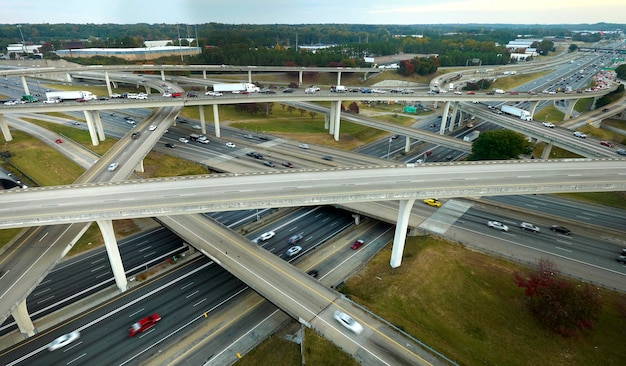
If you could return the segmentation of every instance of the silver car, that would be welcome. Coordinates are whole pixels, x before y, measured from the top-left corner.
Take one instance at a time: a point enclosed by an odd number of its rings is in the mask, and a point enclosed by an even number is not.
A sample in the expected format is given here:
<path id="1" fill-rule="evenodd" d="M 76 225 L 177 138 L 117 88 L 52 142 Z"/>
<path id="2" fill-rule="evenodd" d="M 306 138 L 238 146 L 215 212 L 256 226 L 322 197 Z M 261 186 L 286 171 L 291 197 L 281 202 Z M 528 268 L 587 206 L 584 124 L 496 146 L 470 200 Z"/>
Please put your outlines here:
<path id="1" fill-rule="evenodd" d="M 351 317 L 345 313 L 340 311 L 335 311 L 334 314 L 334 318 L 342 325 L 351 331 L 358 335 L 359 334 L 363 331 L 363 326 L 361 325 L 357 322 Z"/>
<path id="2" fill-rule="evenodd" d="M 57 349 L 61 348 L 73 342 L 79 338 L 80 336 L 80 332 L 78 331 L 73 331 L 73 332 L 63 335 L 55 340 L 49 344 L 48 349 L 49 351 L 53 351 Z"/>

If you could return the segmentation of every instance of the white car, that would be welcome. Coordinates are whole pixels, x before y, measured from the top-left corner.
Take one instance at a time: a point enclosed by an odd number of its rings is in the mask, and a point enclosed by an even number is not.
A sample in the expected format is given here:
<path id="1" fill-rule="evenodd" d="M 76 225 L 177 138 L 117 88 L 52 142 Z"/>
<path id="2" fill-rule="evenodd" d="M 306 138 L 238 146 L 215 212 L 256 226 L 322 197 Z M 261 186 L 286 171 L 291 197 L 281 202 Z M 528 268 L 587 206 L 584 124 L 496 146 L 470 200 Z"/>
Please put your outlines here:
<path id="1" fill-rule="evenodd" d="M 166 92 L 161 95 L 164 97 L 172 97 L 172 94 L 168 92 Z"/>
<path id="2" fill-rule="evenodd" d="M 358 335 L 359 334 L 363 331 L 363 327 L 351 317 L 345 313 L 344 313 L 340 311 L 335 311 L 334 314 L 334 318 L 342 325 L 346 328 Z"/>
<path id="3" fill-rule="evenodd" d="M 111 163 L 108 167 L 108 171 L 115 171 L 119 164 L 117 163 Z"/>
<path id="4" fill-rule="evenodd" d="M 286 255 L 289 257 L 292 257 L 298 254 L 302 249 L 302 247 L 298 246 L 292 246 L 286 251 Z"/>
<path id="5" fill-rule="evenodd" d="M 582 138 L 586 138 L 587 136 L 587 135 L 581 132 L 577 131 L 576 131 L 572 134 L 576 137 Z"/>
<path id="6" fill-rule="evenodd" d="M 50 104 L 54 104 L 59 103 L 59 99 L 47 99 L 49 100 L 44 100 L 43 103 Z"/>
<path id="7" fill-rule="evenodd" d="M 193 125 L 192 128 L 196 130 L 200 130 L 202 129 L 200 125 Z"/>
<path id="8" fill-rule="evenodd" d="M 537 233 L 540 231 L 539 227 L 531 223 L 526 222 L 522 222 L 520 225 L 520 228 L 524 230 L 531 231 Z"/>
<path id="9" fill-rule="evenodd" d="M 309 149 L 309 145 L 307 144 L 301 144 L 297 147 L 304 149 Z"/>
<path id="10" fill-rule="evenodd" d="M 231 142 L 227 142 L 226 145 L 227 147 L 231 148 L 235 148 L 236 146 L 235 144 Z"/>
<path id="11" fill-rule="evenodd" d="M 182 137 L 178 139 L 180 140 L 179 141 L 183 143 L 187 143 L 190 141 L 186 138 Z"/>
<path id="12" fill-rule="evenodd" d="M 149 130 L 152 131 L 156 130 L 157 126 L 156 124 L 152 124 L 149 126 Z"/>
<path id="13" fill-rule="evenodd" d="M 260 235 L 259 239 L 262 241 L 266 241 L 270 239 L 275 236 L 275 232 L 273 231 L 269 231 Z"/>
<path id="14" fill-rule="evenodd" d="M 553 128 L 556 126 L 552 123 L 548 122 L 543 122 L 542 125 L 549 128 Z"/>
<path id="15" fill-rule="evenodd" d="M 48 346 L 48 350 L 51 351 L 61 348 L 71 343 L 76 340 L 80 337 L 80 332 L 78 331 L 74 331 L 72 332 L 64 335 L 58 338 L 51 342 Z"/>
<path id="16" fill-rule="evenodd" d="M 496 221 L 488 221 L 487 225 L 492 228 L 506 232 L 508 232 L 509 229 L 508 226 L 507 226 L 500 222 Z"/>

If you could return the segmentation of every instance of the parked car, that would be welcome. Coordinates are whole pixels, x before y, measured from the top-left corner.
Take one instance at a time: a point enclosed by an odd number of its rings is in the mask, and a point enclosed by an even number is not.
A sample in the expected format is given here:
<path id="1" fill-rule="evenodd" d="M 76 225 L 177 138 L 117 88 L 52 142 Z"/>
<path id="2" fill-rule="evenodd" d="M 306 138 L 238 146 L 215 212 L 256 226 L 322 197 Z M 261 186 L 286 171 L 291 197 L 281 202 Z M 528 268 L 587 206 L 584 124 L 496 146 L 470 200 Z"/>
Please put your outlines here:
<path id="1" fill-rule="evenodd" d="M 161 320 L 160 314 L 155 313 L 151 315 L 143 318 L 138 321 L 131 326 L 128 330 L 128 336 L 132 337 L 139 333 L 140 333 L 150 328 L 156 324 L 156 322 Z"/>
<path id="2" fill-rule="evenodd" d="M 526 222 L 522 222 L 520 225 L 520 228 L 524 230 L 531 231 L 536 233 L 540 232 L 540 228 L 535 225 L 531 223 Z"/>
<path id="3" fill-rule="evenodd" d="M 508 232 L 509 229 L 508 226 L 498 221 L 488 221 L 487 225 L 492 228 L 506 232 Z"/>
<path id="4" fill-rule="evenodd" d="M 345 313 L 340 311 L 335 311 L 334 314 L 334 318 L 342 325 L 354 333 L 358 335 L 359 334 L 363 331 L 363 327 L 351 317 Z"/>
<path id="5" fill-rule="evenodd" d="M 560 234 L 569 235 L 571 235 L 571 231 L 568 229 L 562 226 L 554 225 L 552 225 L 550 229 L 550 230 Z"/>
<path id="6" fill-rule="evenodd" d="M 424 199 L 423 202 L 424 203 L 430 206 L 437 207 L 441 207 L 441 202 L 434 198 L 426 198 L 428 199 Z"/>
<path id="7" fill-rule="evenodd" d="M 286 255 L 289 257 L 292 257 L 298 254 L 302 249 L 302 247 L 298 246 L 292 246 L 286 251 Z"/>
<path id="8" fill-rule="evenodd" d="M 262 241 L 266 241 L 270 239 L 275 236 L 275 232 L 273 231 L 269 231 L 260 235 L 259 238 Z"/>
<path id="9" fill-rule="evenodd" d="M 53 351 L 63 347 L 73 342 L 79 338 L 80 338 L 80 332 L 76 330 L 67 334 L 65 334 L 59 337 L 53 341 L 48 345 L 48 349 L 49 351 Z"/>
<path id="10" fill-rule="evenodd" d="M 364 240 L 358 239 L 360 240 L 357 240 L 353 243 L 351 244 L 350 248 L 354 250 L 358 249 L 364 245 Z"/>

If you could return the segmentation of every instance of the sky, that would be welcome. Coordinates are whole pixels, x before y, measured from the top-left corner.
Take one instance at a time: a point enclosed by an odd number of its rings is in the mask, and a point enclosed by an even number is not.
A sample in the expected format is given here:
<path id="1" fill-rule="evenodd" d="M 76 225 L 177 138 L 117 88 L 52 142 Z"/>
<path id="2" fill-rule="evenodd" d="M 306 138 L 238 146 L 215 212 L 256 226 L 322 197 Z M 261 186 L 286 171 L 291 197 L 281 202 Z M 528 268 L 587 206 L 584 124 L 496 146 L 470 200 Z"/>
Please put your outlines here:
<path id="1" fill-rule="evenodd" d="M 164 0 L 1 0 L 0 5 L 0 24 L 56 23 L 97 24 L 109 23 L 126 24 L 142 23 L 199 24 L 212 22 L 231 24 L 326 24 L 331 23 L 354 24 L 457 24 L 480 23 L 521 24 L 537 24 L 626 23 L 626 0 L 526 0 L 522 1 L 502 0 Z"/>

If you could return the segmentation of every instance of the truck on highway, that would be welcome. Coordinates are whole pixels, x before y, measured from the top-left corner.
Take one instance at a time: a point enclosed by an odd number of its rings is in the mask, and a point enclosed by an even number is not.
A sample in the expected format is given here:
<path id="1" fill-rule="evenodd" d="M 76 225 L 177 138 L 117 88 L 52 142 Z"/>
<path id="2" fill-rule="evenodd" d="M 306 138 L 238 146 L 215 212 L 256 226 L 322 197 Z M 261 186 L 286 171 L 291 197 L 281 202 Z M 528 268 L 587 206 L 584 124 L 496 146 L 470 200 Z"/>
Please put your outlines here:
<path id="1" fill-rule="evenodd" d="M 88 91 L 57 91 L 55 92 L 46 92 L 46 96 L 47 100 L 76 100 L 80 99 L 89 100 L 94 100 L 98 97 L 92 93 Z"/>
<path id="2" fill-rule="evenodd" d="M 453 90 L 454 92 L 454 83 L 450 83 L 449 86 L 448 90 L 452 92 Z"/>
<path id="3" fill-rule="evenodd" d="M 496 89 L 494 90 L 495 94 L 505 94 L 505 91 L 501 89 Z"/>
<path id="4" fill-rule="evenodd" d="M 38 100 L 38 99 L 30 95 L 23 95 L 21 99 L 23 100 L 21 101 L 29 102 L 29 103 L 33 102 L 37 102 Z"/>
<path id="5" fill-rule="evenodd" d="M 479 136 L 480 135 L 480 131 L 476 130 L 473 131 L 463 137 L 463 140 L 469 142 L 476 140 Z"/>
<path id="6" fill-rule="evenodd" d="M 346 92 L 346 87 L 343 85 L 334 85 L 330 87 L 330 92 L 334 92 L 341 93 Z"/>
<path id="7" fill-rule="evenodd" d="M 501 108 L 502 112 L 507 114 L 519 117 L 522 120 L 528 121 L 532 121 L 533 119 L 529 111 L 519 108 L 507 105 L 503 105 Z"/>
<path id="8" fill-rule="evenodd" d="M 196 141 L 201 143 L 208 144 L 209 142 L 208 138 L 206 136 L 197 134 L 191 134 L 190 133 L 189 138 L 191 141 Z"/>
<path id="9" fill-rule="evenodd" d="M 226 83 L 222 84 L 213 84 L 213 92 L 223 92 L 221 93 L 228 92 L 235 93 L 246 92 L 251 93 L 260 91 L 260 88 L 253 84 L 249 83 Z"/>

